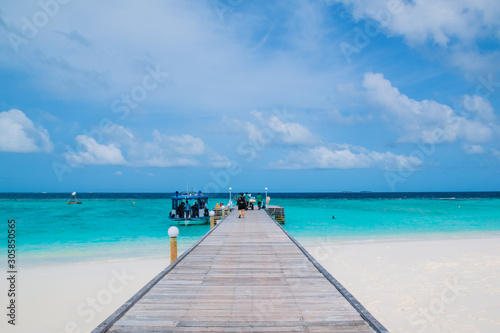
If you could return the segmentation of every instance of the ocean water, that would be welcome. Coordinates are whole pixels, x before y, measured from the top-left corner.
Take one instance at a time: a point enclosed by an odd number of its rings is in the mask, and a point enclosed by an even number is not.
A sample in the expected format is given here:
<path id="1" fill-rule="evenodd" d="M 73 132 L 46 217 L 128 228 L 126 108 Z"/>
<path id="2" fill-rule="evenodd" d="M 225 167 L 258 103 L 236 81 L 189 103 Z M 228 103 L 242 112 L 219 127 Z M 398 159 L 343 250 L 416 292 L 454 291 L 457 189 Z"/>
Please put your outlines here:
<path id="1" fill-rule="evenodd" d="M 84 203 L 80 205 L 68 205 L 68 194 L 16 193 L 0 193 L 0 216 L 5 223 L 0 239 L 6 245 L 8 219 L 16 219 L 17 260 L 19 265 L 39 265 L 110 260 L 135 257 L 154 257 L 167 256 L 169 252 L 168 228 L 173 225 L 167 217 L 171 205 L 170 194 L 105 194 L 81 193 L 78 198 Z M 300 241 L 329 237 L 333 241 L 362 241 L 386 239 L 468 236 L 500 236 L 500 192 L 469 193 L 269 193 L 271 204 L 285 207 L 286 223 L 283 227 Z M 209 225 L 195 226 L 179 226 L 180 233 L 178 241 L 180 251 L 185 250 L 209 230 Z M 216 202 L 227 202 L 228 194 L 212 195 L 209 203 L 212 208 Z"/>

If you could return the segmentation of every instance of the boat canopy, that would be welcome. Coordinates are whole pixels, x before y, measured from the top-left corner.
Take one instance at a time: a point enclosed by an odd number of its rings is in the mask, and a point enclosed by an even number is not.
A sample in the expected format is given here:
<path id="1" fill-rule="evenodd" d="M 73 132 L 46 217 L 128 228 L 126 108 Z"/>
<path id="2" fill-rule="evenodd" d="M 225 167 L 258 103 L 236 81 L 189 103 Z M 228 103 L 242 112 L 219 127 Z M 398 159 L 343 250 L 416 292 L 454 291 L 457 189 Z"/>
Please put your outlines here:
<path id="1" fill-rule="evenodd" d="M 208 196 L 199 191 L 197 193 L 193 192 L 188 192 L 180 193 L 177 191 L 174 196 L 171 197 L 172 201 L 172 210 L 169 214 L 170 219 L 195 220 L 206 220 L 209 214 L 208 207 Z"/>
<path id="2" fill-rule="evenodd" d="M 185 202 L 188 206 L 187 209 L 189 209 L 189 200 L 193 200 L 197 202 L 200 209 L 204 209 L 207 208 L 208 202 L 208 196 L 204 194 L 200 191 L 198 191 L 198 193 L 191 192 L 187 192 L 181 193 L 177 191 L 176 191 L 175 195 L 171 197 L 172 201 L 172 208 L 175 212 L 181 203 L 181 202 Z"/>
<path id="3" fill-rule="evenodd" d="M 193 192 L 187 193 L 179 193 L 177 190 L 175 194 L 175 195 L 170 198 L 173 200 L 193 200 L 204 199 L 208 199 L 208 196 L 204 194 L 200 191 L 197 192 L 199 193 L 191 193 Z"/>

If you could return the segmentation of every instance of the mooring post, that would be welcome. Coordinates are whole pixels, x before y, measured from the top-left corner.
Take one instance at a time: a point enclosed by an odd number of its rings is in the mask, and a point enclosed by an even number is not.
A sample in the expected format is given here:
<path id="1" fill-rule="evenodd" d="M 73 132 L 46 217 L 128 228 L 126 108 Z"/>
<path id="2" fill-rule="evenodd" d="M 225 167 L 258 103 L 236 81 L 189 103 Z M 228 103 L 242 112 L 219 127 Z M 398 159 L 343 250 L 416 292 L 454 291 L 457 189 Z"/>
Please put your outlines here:
<path id="1" fill-rule="evenodd" d="M 179 230 L 177 227 L 173 226 L 168 229 L 168 234 L 170 238 L 170 247 L 171 263 L 175 261 L 177 258 L 177 237 L 179 234 Z"/>
<path id="2" fill-rule="evenodd" d="M 211 230 L 214 226 L 214 219 L 215 213 L 214 211 L 210 211 L 209 213 L 210 219 L 210 228 Z"/>
<path id="3" fill-rule="evenodd" d="M 222 206 L 221 208 L 222 212 L 221 210 L 222 215 L 222 219 L 226 218 L 225 217 L 225 214 L 226 206 Z"/>

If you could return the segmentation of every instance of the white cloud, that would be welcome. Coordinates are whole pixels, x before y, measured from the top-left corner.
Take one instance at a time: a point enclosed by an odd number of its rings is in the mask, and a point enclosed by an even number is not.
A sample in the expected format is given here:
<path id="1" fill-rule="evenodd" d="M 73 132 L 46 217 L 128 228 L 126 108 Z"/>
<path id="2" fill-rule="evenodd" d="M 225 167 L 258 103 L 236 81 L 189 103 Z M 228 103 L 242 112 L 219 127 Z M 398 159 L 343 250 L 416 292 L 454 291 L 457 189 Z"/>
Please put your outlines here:
<path id="1" fill-rule="evenodd" d="M 477 77 L 484 77 L 486 75 L 497 72 L 498 74 L 498 64 L 500 61 L 500 51 L 491 51 L 487 53 L 481 53 L 476 50 L 469 50 L 457 48 L 455 47 L 453 51 L 449 53 L 449 58 L 443 55 L 444 59 L 449 59 L 450 64 L 462 69 L 466 73 L 473 73 L 477 74 Z"/>
<path id="2" fill-rule="evenodd" d="M 82 135 L 78 135 L 75 139 L 79 148 L 78 152 L 70 151 L 63 154 L 63 155 L 71 165 L 126 165 L 127 163 L 122 154 L 121 150 L 114 144 L 98 144 L 95 139 Z"/>
<path id="3" fill-rule="evenodd" d="M 168 167 L 197 166 L 201 163 L 193 157 L 204 157 L 207 153 L 207 147 L 201 139 L 188 135 L 165 135 L 156 130 L 151 133 L 152 141 L 145 140 L 135 135 L 128 129 L 116 124 L 110 124 L 111 132 L 106 135 L 105 142 L 97 142 L 94 138 L 90 138 L 84 135 L 80 135 L 76 137 L 77 145 L 77 152 L 70 149 L 63 155 L 71 165 L 88 164 L 126 165 L 140 167 Z"/>
<path id="4" fill-rule="evenodd" d="M 195 4 L 181 1 L 151 1 L 146 4 L 128 0 L 121 1 L 120 10 L 110 3 L 90 0 L 84 4 L 75 2 L 67 6 L 61 6 L 60 13 L 25 43 L 20 44 L 16 55 L 6 37 L 0 40 L 0 44 L 5 51 L 0 56 L 0 63 L 9 68 L 22 72 L 27 71 L 25 64 L 29 62 L 30 83 L 54 95 L 87 100 L 109 101 L 131 92 L 132 88 L 142 85 L 147 65 L 156 66 L 171 74 L 169 83 L 163 81 L 155 91 L 148 91 L 146 103 L 163 103 L 169 106 L 162 109 L 171 110 L 184 106 L 183 111 L 202 109 L 206 112 L 234 112 L 234 105 L 279 105 L 285 103 L 302 105 L 321 104 L 322 93 L 318 90 L 334 85 L 333 72 L 336 78 L 347 72 L 341 67 L 326 73 L 324 66 L 310 66 L 317 61 L 315 54 L 326 55 L 322 41 L 332 32 L 322 24 L 329 17 L 321 5 L 307 1 L 259 6 L 236 6 L 224 9 L 222 21 L 212 1 L 200 1 Z M 3 3 L 0 28 L 5 33 L 16 33 L 23 38 L 21 17 L 31 17 L 36 5 L 16 2 Z M 279 52 L 272 43 L 267 42 L 268 37 L 272 41 L 279 39 L 291 52 Z M 263 47 L 266 54 L 258 53 Z M 274 30 L 275 24 L 281 28 Z"/>
<path id="5" fill-rule="evenodd" d="M 128 129 L 120 125 L 114 123 L 110 123 L 109 122 L 108 127 L 106 130 L 106 135 L 110 137 L 111 139 L 116 140 L 127 143 L 131 142 L 135 140 L 135 137 L 132 132 Z"/>
<path id="6" fill-rule="evenodd" d="M 450 51 L 442 54 L 451 63 L 467 71 L 486 73 L 497 70 L 500 59 L 500 52 L 491 49 L 483 48 L 481 52 L 475 51 L 482 40 L 496 39 L 495 43 L 500 39 L 498 33 L 500 29 L 500 2 L 493 0 L 435 0 L 431 1 L 375 0 L 366 1 L 362 0 L 326 0 L 327 3 L 342 3 L 349 9 L 356 20 L 368 19 L 378 21 L 383 28 L 382 30 L 390 36 L 403 36 L 411 46 L 420 46 L 424 44 L 437 45 L 443 50 Z"/>
<path id="7" fill-rule="evenodd" d="M 429 40 L 443 46 L 450 44 L 454 38 L 466 43 L 472 42 L 477 38 L 481 37 L 488 33 L 496 34 L 500 25 L 498 18 L 500 14 L 500 2 L 493 0 L 445 0 L 423 1 L 401 1 L 373 0 L 369 1 L 359 0 L 327 0 L 327 2 L 339 2 L 351 8 L 353 16 L 358 20 L 368 18 L 375 20 L 387 26 L 391 33 L 405 36 L 411 43 L 422 43 Z M 390 17 L 385 16 L 381 13 L 387 13 Z"/>
<path id="8" fill-rule="evenodd" d="M 284 144 L 297 145 L 311 144 L 317 141 L 317 139 L 309 130 L 309 129 L 300 124 L 291 122 L 285 123 L 280 119 L 274 115 L 269 118 L 269 125 L 272 131 L 276 132 Z"/>
<path id="9" fill-rule="evenodd" d="M 466 154 L 472 155 L 473 154 L 482 154 L 485 152 L 484 148 L 480 145 L 465 144 L 464 143 L 463 148 Z"/>
<path id="10" fill-rule="evenodd" d="M 16 109 L 12 109 L 8 111 L 0 112 L 0 151 L 9 152 L 18 152 L 22 153 L 39 152 L 50 152 L 53 150 L 53 146 L 48 131 L 41 126 L 35 127 L 34 123 L 21 111 Z"/>
<path id="11" fill-rule="evenodd" d="M 407 171 L 415 169 L 423 163 L 417 156 L 411 156 L 397 155 L 390 152 L 381 153 L 365 149 L 367 148 L 343 144 L 345 145 L 341 145 L 319 146 L 289 153 L 286 158 L 270 164 L 270 168 L 281 169 L 340 169 L 363 168 L 378 168 L 386 170 L 403 170 Z"/>
<path id="12" fill-rule="evenodd" d="M 190 135 L 172 136 L 161 134 L 157 129 L 152 132 L 153 141 L 137 142 L 132 149 L 131 154 L 133 157 L 133 163 L 142 166 L 168 167 L 185 166 L 195 166 L 200 165 L 200 162 L 191 156 L 199 156 L 205 153 L 206 148 L 204 143 L 200 138 L 196 138 Z"/>
<path id="13" fill-rule="evenodd" d="M 465 110 L 475 113 L 477 118 L 489 122 L 494 122 L 496 119 L 493 108 L 489 100 L 487 100 L 479 96 L 475 95 L 472 96 L 468 95 L 464 95 L 463 99 L 462 104 Z"/>
<path id="14" fill-rule="evenodd" d="M 383 116 L 385 120 L 395 125 L 396 130 L 401 133 L 400 142 L 418 142 L 431 143 L 454 142 L 459 138 L 463 138 L 471 142 L 486 142 L 492 140 L 493 132 L 490 126 L 482 120 L 486 117 L 491 118 L 490 110 L 486 108 L 487 103 L 477 104 L 475 111 L 481 116 L 470 119 L 457 115 L 450 107 L 431 100 L 416 101 L 403 94 L 379 73 L 365 73 L 363 84 L 366 90 L 366 96 L 371 103 L 383 110 Z"/>
<path id="15" fill-rule="evenodd" d="M 243 126 L 247 133 L 250 140 L 261 144 L 268 144 L 273 141 L 281 144 L 290 145 L 309 145 L 318 142 L 318 138 L 310 132 L 308 128 L 296 122 L 285 122 L 280 117 L 275 114 L 268 117 L 264 116 L 263 112 L 253 110 L 251 114 L 258 120 L 258 124 L 247 121 L 242 124 L 240 122 L 236 121 L 237 126 Z M 291 117 L 288 113 L 284 112 L 286 116 Z"/>
<path id="16" fill-rule="evenodd" d="M 157 130 L 154 130 L 152 134 L 153 136 L 153 143 L 157 146 L 174 152 L 181 155 L 202 155 L 205 151 L 205 145 L 203 141 L 199 138 L 194 137 L 190 135 L 170 136 L 162 134 Z"/>

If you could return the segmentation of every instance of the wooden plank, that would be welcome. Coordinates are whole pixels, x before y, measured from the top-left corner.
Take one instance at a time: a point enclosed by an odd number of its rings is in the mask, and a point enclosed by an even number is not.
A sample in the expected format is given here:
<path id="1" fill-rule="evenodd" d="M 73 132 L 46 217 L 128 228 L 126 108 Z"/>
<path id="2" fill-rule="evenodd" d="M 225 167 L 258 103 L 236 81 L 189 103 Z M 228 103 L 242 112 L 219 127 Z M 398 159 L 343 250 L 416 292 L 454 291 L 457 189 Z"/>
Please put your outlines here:
<path id="1" fill-rule="evenodd" d="M 110 332 L 116 333 L 147 332 L 224 332 L 228 331 L 247 332 L 388 332 L 335 280 L 283 229 L 263 210 L 248 210 L 245 218 L 238 218 L 237 212 L 232 212 L 206 236 L 144 288 L 115 314 L 93 331 L 93 333 Z"/>

